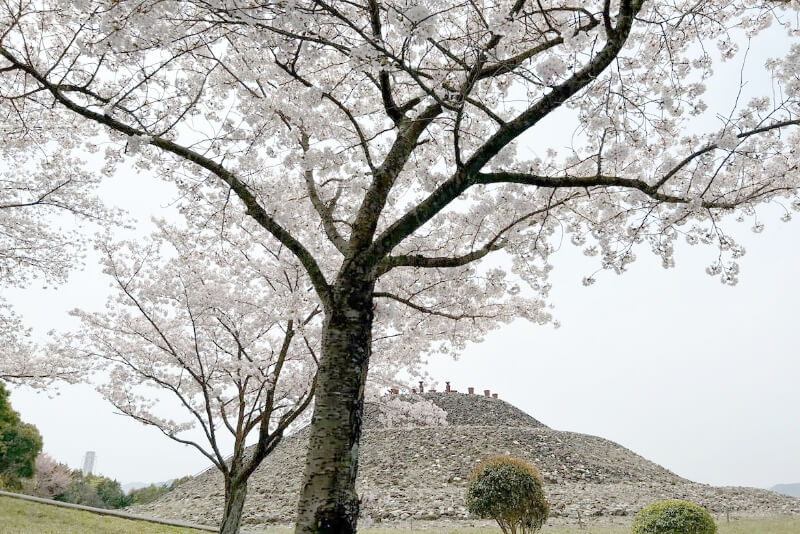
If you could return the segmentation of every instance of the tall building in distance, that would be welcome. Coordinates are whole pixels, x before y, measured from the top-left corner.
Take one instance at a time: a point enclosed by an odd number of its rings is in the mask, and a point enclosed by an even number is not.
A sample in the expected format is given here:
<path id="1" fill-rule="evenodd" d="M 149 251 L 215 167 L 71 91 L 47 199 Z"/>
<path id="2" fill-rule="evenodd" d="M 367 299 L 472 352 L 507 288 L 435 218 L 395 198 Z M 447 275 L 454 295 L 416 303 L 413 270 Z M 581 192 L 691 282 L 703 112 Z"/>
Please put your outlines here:
<path id="1" fill-rule="evenodd" d="M 83 475 L 86 476 L 92 473 L 95 467 L 96 455 L 95 451 L 87 451 L 84 457 L 82 471 Z"/>

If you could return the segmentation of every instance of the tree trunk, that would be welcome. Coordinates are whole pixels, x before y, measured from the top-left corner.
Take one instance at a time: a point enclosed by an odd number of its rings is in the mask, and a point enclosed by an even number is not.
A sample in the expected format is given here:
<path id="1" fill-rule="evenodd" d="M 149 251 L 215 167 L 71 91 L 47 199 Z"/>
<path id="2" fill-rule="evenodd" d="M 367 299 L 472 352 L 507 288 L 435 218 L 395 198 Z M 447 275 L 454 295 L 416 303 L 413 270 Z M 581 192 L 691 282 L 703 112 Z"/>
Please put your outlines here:
<path id="1" fill-rule="evenodd" d="M 225 501 L 222 522 L 220 529 L 220 534 L 239 534 L 243 508 L 245 501 L 247 490 L 247 481 L 242 482 L 238 481 L 238 477 L 231 476 L 225 483 Z"/>
<path id="2" fill-rule="evenodd" d="M 315 407 L 310 429 L 309 448 L 298 510 L 296 534 L 355 534 L 359 510 L 359 500 L 355 490 L 363 407 L 364 389 L 371 349 L 374 283 L 368 282 L 355 286 L 342 283 L 333 287 L 334 293 L 323 327 L 322 351 L 315 397 Z"/>

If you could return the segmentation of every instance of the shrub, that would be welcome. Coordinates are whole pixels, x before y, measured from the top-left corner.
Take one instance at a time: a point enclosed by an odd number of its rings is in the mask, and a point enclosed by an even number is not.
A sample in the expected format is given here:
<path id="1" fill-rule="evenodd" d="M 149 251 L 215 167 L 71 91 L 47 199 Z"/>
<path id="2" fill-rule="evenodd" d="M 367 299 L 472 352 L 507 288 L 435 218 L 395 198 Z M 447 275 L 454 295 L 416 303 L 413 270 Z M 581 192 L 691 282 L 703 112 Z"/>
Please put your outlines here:
<path id="1" fill-rule="evenodd" d="M 130 505 L 132 500 L 122 492 L 119 482 L 100 475 L 89 474 L 85 476 L 78 470 L 74 470 L 71 474 L 72 481 L 65 491 L 55 498 L 59 501 L 90 506 L 98 508 L 113 509 L 121 508 Z"/>
<path id="2" fill-rule="evenodd" d="M 116 480 L 113 480 L 106 477 L 99 477 L 95 487 L 97 493 L 103 503 L 103 508 L 116 509 L 128 506 L 133 501 L 122 491 L 120 483 Z"/>
<path id="3" fill-rule="evenodd" d="M 650 505 L 639 511 L 634 521 L 633 528 L 633 534 L 716 534 L 716 526 L 710 514 L 704 509 L 690 502 L 674 500 L 664 500 Z"/>
<path id="4" fill-rule="evenodd" d="M 60 494 L 56 496 L 56 500 L 69 503 L 77 504 L 99 508 L 105 508 L 104 504 L 100 496 L 97 492 L 96 488 L 89 484 L 84 477 L 80 475 L 80 471 L 73 471 L 72 476 L 72 481 L 68 487 Z"/>
<path id="5" fill-rule="evenodd" d="M 467 509 L 476 516 L 495 519 L 503 532 L 509 534 L 536 532 L 542 527 L 549 515 L 549 506 L 544 495 L 542 479 L 537 470 L 524 460 L 504 455 L 487 457 L 475 467 L 469 477 L 469 483 L 466 498 Z"/>

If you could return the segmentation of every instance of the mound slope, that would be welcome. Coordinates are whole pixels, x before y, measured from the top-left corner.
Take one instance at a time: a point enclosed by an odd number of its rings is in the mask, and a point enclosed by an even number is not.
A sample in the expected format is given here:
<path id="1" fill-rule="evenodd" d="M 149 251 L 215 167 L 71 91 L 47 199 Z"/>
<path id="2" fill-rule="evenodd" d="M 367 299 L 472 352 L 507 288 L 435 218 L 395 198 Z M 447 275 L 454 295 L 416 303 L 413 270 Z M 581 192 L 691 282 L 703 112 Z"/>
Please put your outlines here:
<path id="1" fill-rule="evenodd" d="M 506 453 L 525 458 L 539 468 L 546 482 L 546 491 L 555 515 L 575 517 L 580 513 L 583 517 L 633 514 L 646 504 L 662 498 L 689 499 L 717 513 L 728 511 L 751 515 L 800 514 L 800 500 L 753 488 L 719 488 L 690 482 L 609 440 L 593 436 L 550 429 L 519 409 L 499 399 L 456 393 L 427 393 L 423 396 L 448 411 L 448 427 L 386 428 L 380 422 L 380 404 L 366 407 L 362 438 L 358 490 L 363 500 L 363 515 L 378 519 L 464 519 L 468 517 L 463 503 L 467 476 L 473 465 L 486 455 Z M 303 431 L 284 439 L 251 478 L 244 514 L 246 523 L 288 522 L 293 519 L 305 457 L 308 435 Z M 206 524 L 218 523 L 224 495 L 221 479 L 214 470 L 209 470 L 148 505 L 137 507 L 136 512 Z"/>
<path id="2" fill-rule="evenodd" d="M 391 399 L 396 399 L 413 402 L 418 399 L 424 399 L 432 402 L 447 413 L 447 426 L 469 426 L 476 425 L 507 426 L 512 427 L 517 426 L 543 428 L 548 428 L 546 426 L 525 412 L 505 401 L 480 395 L 473 395 L 454 393 L 427 393 L 408 395 L 394 395 L 384 398 Z M 386 428 L 380 417 L 382 410 L 382 404 L 373 402 L 365 405 L 363 421 L 363 429 Z"/>

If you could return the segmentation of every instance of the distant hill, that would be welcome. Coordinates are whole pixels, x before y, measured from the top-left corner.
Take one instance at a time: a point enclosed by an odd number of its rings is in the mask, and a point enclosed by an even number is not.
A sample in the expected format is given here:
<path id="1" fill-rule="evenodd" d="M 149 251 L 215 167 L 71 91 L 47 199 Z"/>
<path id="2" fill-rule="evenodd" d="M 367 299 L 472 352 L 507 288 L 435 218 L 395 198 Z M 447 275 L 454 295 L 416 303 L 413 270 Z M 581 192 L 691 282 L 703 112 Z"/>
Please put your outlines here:
<path id="1" fill-rule="evenodd" d="M 786 495 L 800 498 L 800 483 L 792 483 L 788 484 L 778 484 L 770 488 L 770 490 L 779 493 Z"/>

